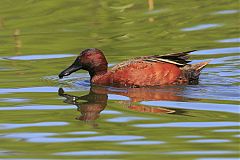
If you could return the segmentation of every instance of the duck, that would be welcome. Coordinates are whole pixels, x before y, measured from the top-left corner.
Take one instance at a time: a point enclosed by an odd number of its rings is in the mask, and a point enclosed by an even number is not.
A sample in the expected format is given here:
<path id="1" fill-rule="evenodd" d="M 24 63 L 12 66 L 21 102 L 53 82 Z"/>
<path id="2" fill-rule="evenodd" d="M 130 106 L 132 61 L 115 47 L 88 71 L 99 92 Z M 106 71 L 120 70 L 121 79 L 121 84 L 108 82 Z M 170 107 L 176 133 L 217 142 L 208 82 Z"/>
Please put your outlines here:
<path id="1" fill-rule="evenodd" d="M 90 48 L 82 51 L 72 64 L 60 73 L 59 76 L 60 79 L 73 73 L 81 69 L 88 71 L 90 76 L 90 81 L 91 85 L 98 85 L 120 87 L 150 87 L 170 85 L 190 85 L 199 83 L 199 78 L 201 70 L 210 62 L 208 61 L 202 62 L 194 64 L 188 64 L 192 61 L 189 60 L 189 53 L 196 51 L 196 50 L 187 51 L 185 52 L 173 53 L 162 55 L 142 56 L 138 57 L 128 60 L 122 62 L 114 66 L 110 69 L 108 69 L 108 63 L 106 58 L 101 50 L 96 48 Z"/>

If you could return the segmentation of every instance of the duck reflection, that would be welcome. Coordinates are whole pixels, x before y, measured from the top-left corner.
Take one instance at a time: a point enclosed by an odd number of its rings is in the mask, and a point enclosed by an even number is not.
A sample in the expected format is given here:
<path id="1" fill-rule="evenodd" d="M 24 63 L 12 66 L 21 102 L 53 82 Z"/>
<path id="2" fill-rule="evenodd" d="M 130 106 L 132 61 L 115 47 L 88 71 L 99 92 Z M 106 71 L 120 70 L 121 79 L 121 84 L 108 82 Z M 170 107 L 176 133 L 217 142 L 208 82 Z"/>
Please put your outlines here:
<path id="1" fill-rule="evenodd" d="M 122 89 L 116 88 L 109 88 L 97 86 L 91 86 L 89 94 L 81 96 L 77 96 L 69 94 L 66 94 L 62 88 L 59 88 L 58 92 L 59 96 L 67 98 L 63 101 L 66 103 L 76 105 L 79 112 L 81 112 L 81 115 L 75 119 L 86 121 L 92 121 L 98 119 L 100 116 L 100 112 L 104 110 L 107 105 L 108 98 L 108 94 L 119 95 L 128 97 L 130 101 L 116 101 L 120 103 L 128 109 L 140 112 L 159 114 L 165 113 L 166 114 L 171 113 L 175 113 L 175 110 L 171 110 L 166 108 L 158 107 L 153 107 L 142 105 L 137 104 L 134 102 L 149 101 L 157 101 L 161 100 L 170 101 L 179 101 L 183 100 L 183 97 L 177 95 L 182 89 L 178 87 L 177 89 L 176 87 L 164 89 L 142 88 L 126 88 Z"/>
<path id="2" fill-rule="evenodd" d="M 72 104 L 77 106 L 77 110 L 81 112 L 81 115 L 75 119 L 85 121 L 95 120 L 100 117 L 99 116 L 101 111 L 104 110 L 107 105 L 108 95 L 95 92 L 94 92 L 91 87 L 89 94 L 82 96 L 76 96 L 68 94 L 66 94 L 62 88 L 59 88 L 58 92 L 59 96 L 65 97 L 66 98 L 64 101 L 65 103 Z M 80 100 L 85 100 L 82 102 L 78 100 Z"/>

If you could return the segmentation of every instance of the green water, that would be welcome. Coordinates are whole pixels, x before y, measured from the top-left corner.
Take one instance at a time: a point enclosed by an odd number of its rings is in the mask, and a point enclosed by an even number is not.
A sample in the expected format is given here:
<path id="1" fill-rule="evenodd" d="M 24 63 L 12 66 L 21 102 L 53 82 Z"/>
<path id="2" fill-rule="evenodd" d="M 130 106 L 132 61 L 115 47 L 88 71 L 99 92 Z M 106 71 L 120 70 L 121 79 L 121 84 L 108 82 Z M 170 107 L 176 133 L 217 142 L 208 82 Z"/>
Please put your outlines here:
<path id="1" fill-rule="evenodd" d="M 155 0 L 152 6 L 146 1 L 129 0 L 113 1 L 107 0 L 103 1 L 97 0 L 86 1 L 68 0 L 50 0 L 46 1 L 26 0 L 0 0 L 0 123 L 0 159 L 151 159 L 184 159 L 211 160 L 220 158 L 235 159 L 239 158 L 239 72 L 239 24 L 240 3 L 236 0 L 201 1 L 189 0 L 160 0 Z M 73 74 L 67 78 L 59 80 L 57 75 L 70 64 L 81 50 L 94 47 L 103 50 L 111 66 L 119 62 L 136 56 L 161 54 L 198 49 L 192 53 L 191 59 L 195 62 L 212 59 L 211 63 L 202 72 L 199 85 L 164 87 L 156 89 L 134 89 L 103 87 L 96 87 L 90 88 L 88 74 L 83 71 Z"/>

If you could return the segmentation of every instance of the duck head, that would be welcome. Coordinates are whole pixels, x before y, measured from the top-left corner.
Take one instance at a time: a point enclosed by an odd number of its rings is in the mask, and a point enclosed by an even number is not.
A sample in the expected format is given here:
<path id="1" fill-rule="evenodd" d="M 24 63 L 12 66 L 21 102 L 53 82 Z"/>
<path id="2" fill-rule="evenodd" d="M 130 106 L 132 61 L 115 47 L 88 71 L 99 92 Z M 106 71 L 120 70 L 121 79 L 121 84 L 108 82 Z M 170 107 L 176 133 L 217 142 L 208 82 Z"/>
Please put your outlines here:
<path id="1" fill-rule="evenodd" d="M 80 54 L 73 63 L 72 65 L 71 65 L 60 73 L 59 76 L 60 79 L 71 74 L 72 73 L 77 71 L 81 69 L 88 71 L 91 77 L 91 78 L 95 75 L 99 73 L 102 73 L 107 72 L 107 68 L 108 64 L 106 59 L 102 51 L 98 49 L 94 48 L 90 48 L 92 49 L 87 49 L 81 52 Z"/>

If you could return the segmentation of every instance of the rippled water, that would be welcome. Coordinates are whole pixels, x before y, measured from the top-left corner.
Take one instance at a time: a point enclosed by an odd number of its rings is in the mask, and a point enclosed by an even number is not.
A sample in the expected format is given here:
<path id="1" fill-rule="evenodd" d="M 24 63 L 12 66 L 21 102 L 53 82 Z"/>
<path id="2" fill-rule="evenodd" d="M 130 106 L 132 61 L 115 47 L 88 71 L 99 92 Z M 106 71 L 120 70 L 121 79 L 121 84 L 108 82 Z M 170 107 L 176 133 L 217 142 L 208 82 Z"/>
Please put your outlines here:
<path id="1" fill-rule="evenodd" d="M 2 0 L 0 4 L 0 140 L 0 159 L 157 159 L 234 160 L 239 158 L 239 113 L 240 109 L 239 102 L 240 95 L 239 88 L 240 63 L 239 30 L 239 2 L 220 0 L 216 2 L 208 0 L 202 1 L 169 1 L 165 0 L 159 1 L 109 1 L 38 1 L 30 0 L 8 1 Z M 119 88 L 98 86 L 90 87 L 88 74 L 84 71 L 73 74 L 66 78 L 59 80 L 57 74 L 73 61 L 75 56 L 82 50 L 91 47 L 99 48 L 104 51 L 111 67 L 119 62 L 136 56 L 162 54 L 197 49 L 191 56 L 193 63 L 211 59 L 211 63 L 202 72 L 199 85 L 173 86 L 157 88 Z"/>

